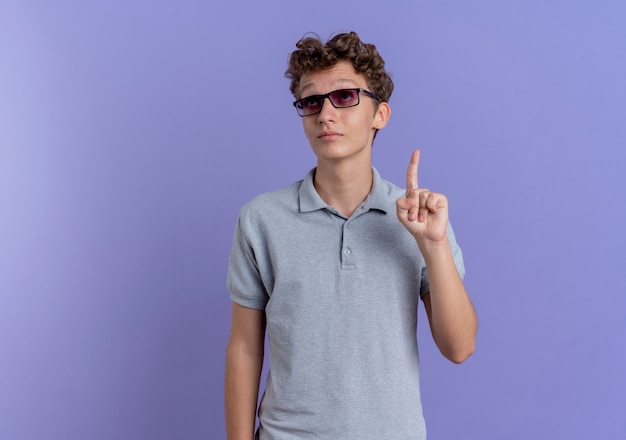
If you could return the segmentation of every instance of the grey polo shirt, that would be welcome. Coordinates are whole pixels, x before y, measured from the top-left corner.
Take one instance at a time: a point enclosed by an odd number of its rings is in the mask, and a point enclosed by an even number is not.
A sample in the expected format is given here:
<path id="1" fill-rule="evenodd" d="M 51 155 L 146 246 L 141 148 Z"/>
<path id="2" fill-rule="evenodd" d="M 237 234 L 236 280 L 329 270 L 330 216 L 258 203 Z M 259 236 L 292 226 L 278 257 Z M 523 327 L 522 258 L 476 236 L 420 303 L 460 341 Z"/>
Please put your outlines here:
<path id="1" fill-rule="evenodd" d="M 327 439 L 332 440 L 425 439 L 426 434 L 420 399 L 418 354 L 416 336 L 418 298 L 430 290 L 424 261 L 415 241 L 395 216 L 395 199 L 404 196 L 404 190 L 385 180 L 373 169 L 374 180 L 371 193 L 350 218 L 346 218 L 320 198 L 313 185 L 314 169 L 302 180 L 282 189 L 258 196 L 241 209 L 230 258 L 227 281 L 232 300 L 246 307 L 265 310 L 269 337 L 270 371 L 259 411 L 261 440 Z M 464 275 L 462 254 L 450 226 L 448 233 L 459 275 Z"/>

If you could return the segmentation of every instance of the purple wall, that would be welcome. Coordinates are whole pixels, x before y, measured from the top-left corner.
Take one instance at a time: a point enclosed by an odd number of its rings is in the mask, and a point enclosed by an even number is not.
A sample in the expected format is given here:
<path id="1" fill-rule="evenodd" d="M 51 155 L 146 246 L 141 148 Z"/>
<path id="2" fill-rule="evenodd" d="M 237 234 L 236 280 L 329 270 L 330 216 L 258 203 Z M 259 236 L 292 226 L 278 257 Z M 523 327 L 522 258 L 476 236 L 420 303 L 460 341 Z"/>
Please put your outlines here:
<path id="1" fill-rule="evenodd" d="M 617 168 L 626 160 L 626 11 L 623 1 L 519 2 L 445 0 L 390 7 L 386 1 L 253 2 L 165 1 L 105 2 L 5 0 L 0 6 L 0 439 L 223 439 L 222 376 L 231 305 L 224 281 L 231 238 L 239 207 L 255 194 L 297 181 L 314 163 L 283 75 L 288 54 L 306 30 L 328 37 L 333 31 L 354 29 L 379 47 L 396 82 L 392 121 L 376 140 L 374 163 L 387 179 L 402 184 L 411 149 L 423 149 L 419 181 L 450 196 L 452 220 L 465 253 L 468 273 L 465 281 L 481 317 L 477 352 L 464 366 L 453 366 L 437 353 L 424 322 L 420 326 L 424 403 L 432 439 L 626 439 L 626 287 L 623 255 L 626 178 Z"/>

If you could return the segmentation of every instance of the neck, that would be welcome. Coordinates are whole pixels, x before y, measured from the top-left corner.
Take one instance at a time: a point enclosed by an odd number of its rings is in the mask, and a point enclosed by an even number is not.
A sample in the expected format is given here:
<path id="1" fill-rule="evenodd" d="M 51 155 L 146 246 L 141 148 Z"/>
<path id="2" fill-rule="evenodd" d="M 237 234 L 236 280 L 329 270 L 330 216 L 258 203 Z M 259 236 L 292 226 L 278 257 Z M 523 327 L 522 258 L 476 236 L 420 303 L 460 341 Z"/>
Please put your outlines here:
<path id="1" fill-rule="evenodd" d="M 350 217 L 352 214 L 370 193 L 373 183 L 373 176 L 370 159 L 357 164 L 353 163 L 334 163 L 330 164 L 318 160 L 318 164 L 315 176 L 314 183 L 316 189 L 321 198 L 329 205 L 333 207 L 346 217 Z"/>

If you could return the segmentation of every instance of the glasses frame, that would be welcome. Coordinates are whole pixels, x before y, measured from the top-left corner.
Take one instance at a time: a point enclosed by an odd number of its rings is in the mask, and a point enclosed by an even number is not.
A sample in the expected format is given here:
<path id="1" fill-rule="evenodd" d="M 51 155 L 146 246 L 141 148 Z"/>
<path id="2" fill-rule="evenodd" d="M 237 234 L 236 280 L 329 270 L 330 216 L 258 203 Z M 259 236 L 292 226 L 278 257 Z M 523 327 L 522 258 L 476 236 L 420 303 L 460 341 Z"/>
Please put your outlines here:
<path id="1" fill-rule="evenodd" d="M 294 106 L 299 116 L 302 117 L 312 116 L 321 112 L 326 99 L 327 97 L 329 101 L 334 108 L 349 108 L 357 106 L 360 104 L 360 100 L 361 92 L 373 99 L 380 101 L 380 100 L 376 94 L 363 88 L 345 88 L 343 89 L 338 89 L 330 92 L 326 94 L 315 95 L 311 95 L 300 99 L 293 102 L 293 106 Z M 338 92 L 342 92 L 345 91 L 357 91 L 357 101 L 355 104 L 344 106 L 339 106 L 334 103 L 330 96 Z M 321 100 L 321 104 L 318 111 L 304 115 L 306 114 L 301 114 L 302 107 L 298 107 L 298 104 L 307 99 L 311 99 L 312 98 L 316 98 Z"/>

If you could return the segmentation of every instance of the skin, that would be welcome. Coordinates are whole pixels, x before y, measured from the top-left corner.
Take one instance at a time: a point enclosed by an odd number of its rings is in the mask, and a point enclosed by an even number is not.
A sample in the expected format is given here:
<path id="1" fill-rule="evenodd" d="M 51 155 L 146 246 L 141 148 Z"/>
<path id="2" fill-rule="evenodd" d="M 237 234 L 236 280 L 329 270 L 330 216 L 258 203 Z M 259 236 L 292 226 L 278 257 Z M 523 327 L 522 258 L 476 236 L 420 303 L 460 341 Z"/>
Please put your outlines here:
<path id="1" fill-rule="evenodd" d="M 379 103 L 362 94 L 360 104 L 356 107 L 336 109 L 326 99 L 319 114 L 301 118 L 305 134 L 317 159 L 317 169 L 314 182 L 315 188 L 324 201 L 346 216 L 350 216 L 370 192 L 373 180 L 371 169 L 371 153 L 374 136 L 377 129 L 385 128 L 392 111 L 387 103 Z M 308 74 L 303 76 L 300 83 L 300 97 L 326 93 L 343 88 L 361 87 L 369 90 L 366 80 L 362 75 L 355 72 L 350 62 L 342 61 L 327 70 Z"/>
<path id="2" fill-rule="evenodd" d="M 225 405 L 227 440 L 253 440 L 255 424 L 258 394 L 264 354 L 264 341 L 266 324 L 264 311 L 247 308 L 233 302 L 231 331 L 226 353 L 225 396 Z"/>
<path id="3" fill-rule="evenodd" d="M 434 341 L 444 356 L 453 362 L 461 363 L 474 352 L 477 323 L 475 311 L 455 267 L 446 231 L 448 220 L 448 202 L 446 196 L 419 187 L 418 178 L 420 153 L 417 149 L 411 156 L 406 175 L 406 196 L 396 201 L 397 218 L 413 236 L 428 266 L 431 291 L 423 296 L 425 307 Z M 392 111 L 387 103 L 380 103 L 362 94 L 360 104 L 350 108 L 336 109 L 326 99 L 320 113 L 302 118 L 304 132 L 317 158 L 317 169 L 314 181 L 315 188 L 324 201 L 349 217 L 370 193 L 373 182 L 371 166 L 372 147 L 375 131 L 386 126 Z M 249 440 L 253 437 L 261 370 L 263 361 L 265 328 L 266 324 L 264 311 L 254 310 L 232 303 L 232 323 L 226 358 L 225 403 L 227 434 L 229 440 Z M 343 88 L 361 87 L 370 90 L 363 75 L 356 73 L 349 62 L 341 61 L 330 69 L 305 75 L 301 79 L 299 97 L 322 94 Z"/>
<path id="4" fill-rule="evenodd" d="M 398 199 L 396 203 L 398 219 L 413 236 L 425 260 L 428 269 L 431 291 L 424 295 L 423 299 L 434 341 L 443 355 L 453 363 L 462 363 L 474 352 L 477 327 L 476 313 L 454 264 L 453 258 L 446 232 L 448 221 L 448 202 L 446 196 L 418 186 L 418 169 L 421 151 L 417 150 L 412 154 L 407 171 L 406 197 Z"/>

